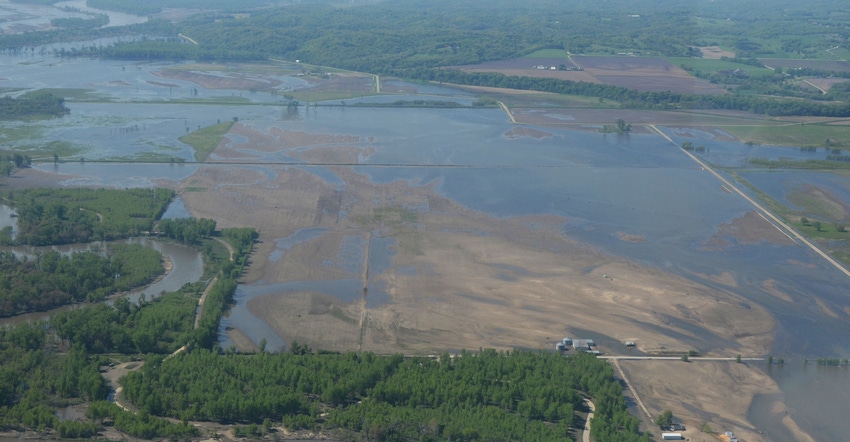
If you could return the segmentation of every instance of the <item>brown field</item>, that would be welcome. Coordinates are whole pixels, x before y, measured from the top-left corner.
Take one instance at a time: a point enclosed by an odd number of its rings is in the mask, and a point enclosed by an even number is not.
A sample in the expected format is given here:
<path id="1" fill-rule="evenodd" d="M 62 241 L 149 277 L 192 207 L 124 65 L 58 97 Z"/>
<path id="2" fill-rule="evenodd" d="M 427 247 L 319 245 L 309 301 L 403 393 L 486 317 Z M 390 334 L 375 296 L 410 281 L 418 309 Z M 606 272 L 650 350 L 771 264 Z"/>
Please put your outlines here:
<path id="1" fill-rule="evenodd" d="M 850 62 L 846 61 L 824 60 L 803 60 L 781 59 L 758 59 L 763 63 L 768 66 L 776 68 L 779 67 L 784 69 L 789 68 L 805 68 L 828 71 L 846 72 L 850 72 Z"/>
<path id="2" fill-rule="evenodd" d="M 617 352 L 623 340 L 637 340 L 639 349 L 650 354 L 699 348 L 704 354 L 725 356 L 766 354 L 772 342 L 773 319 L 765 310 L 745 302 L 730 290 L 719 290 L 640 264 L 609 256 L 561 234 L 558 227 L 567 220 L 550 216 L 499 218 L 472 211 L 436 193 L 434 186 L 397 182 L 378 185 L 350 166 L 327 167 L 346 184 L 333 186 L 301 167 L 269 166 L 276 172 L 271 176 L 235 165 L 203 167 L 179 186 L 206 188 L 206 192 L 183 192 L 184 203 L 194 216 L 216 219 L 220 227 L 254 225 L 262 233 L 242 284 L 263 284 L 308 280 L 355 280 L 347 298 L 309 291 L 275 293 L 254 298 L 247 308 L 286 341 L 296 341 L 327 350 L 365 350 L 383 353 L 427 354 L 475 348 L 550 348 L 563 336 L 577 336 L 584 330 L 594 330 L 605 353 Z M 769 378 L 744 363 L 622 362 L 623 367 L 652 413 L 670 408 L 694 430 L 704 421 L 719 429 L 730 429 L 753 441 L 765 440 L 743 417 L 755 393 L 773 393 L 779 390 Z M 232 129 L 247 141 L 240 145 L 221 145 L 215 154 L 219 161 L 244 158 L 243 148 L 286 154 L 313 163 L 350 164 L 369 151 L 371 139 L 343 134 L 311 133 L 273 129 L 265 134 L 241 122 Z M 338 265 L 346 260 L 343 243 L 353 237 L 368 245 L 373 238 L 392 238 L 392 268 L 379 274 L 370 274 L 364 257 L 358 272 Z M 771 224 L 752 213 L 719 228 L 715 238 L 706 241 L 705 247 L 725 247 L 720 237 L 735 237 L 739 242 L 788 241 Z M 291 247 L 282 257 L 272 259 L 277 240 L 309 226 L 328 229 L 322 236 Z M 241 350 L 253 351 L 257 345 L 240 329 L 227 330 Z M 509 137 L 549 137 L 545 130 L 518 127 L 504 133 Z M 726 286 L 734 282 L 727 274 L 699 276 Z M 577 121 L 595 121 L 603 116 L 572 111 Z M 621 241 L 647 241 L 629 232 L 616 232 Z M 789 417 L 785 423 L 799 440 L 807 440 Z M 363 289 L 369 282 L 383 287 L 383 293 L 370 293 Z M 691 440 L 713 440 L 711 435 L 689 431 Z M 773 286 L 774 296 L 789 297 Z M 759 281 L 763 287 L 772 287 L 772 281 Z M 601 111 L 609 123 L 613 114 Z"/>
<path id="3" fill-rule="evenodd" d="M 593 83 L 601 83 L 594 76 L 584 71 L 552 70 L 547 67 L 557 67 L 563 64 L 569 68 L 574 68 L 579 67 L 570 60 L 565 58 L 519 58 L 516 59 L 486 62 L 475 65 L 462 66 L 458 68 L 467 72 L 496 72 L 511 76 L 524 76 L 538 78 L 552 78 L 562 80 L 577 81 L 581 81 Z M 544 66 L 548 69 L 537 69 L 536 66 Z"/>
<path id="4" fill-rule="evenodd" d="M 724 57 L 733 58 L 737 55 L 732 52 L 726 51 L 717 46 L 706 46 L 699 48 L 702 54 L 702 57 L 708 59 L 720 59 Z"/>
<path id="5" fill-rule="evenodd" d="M 670 91 L 671 92 L 697 94 L 723 94 L 728 93 L 722 88 L 707 81 L 695 78 L 683 70 L 660 58 L 619 56 L 601 57 L 577 56 L 573 58 L 576 63 L 602 83 L 612 85 L 625 87 L 641 91 L 658 92 Z"/>
<path id="6" fill-rule="evenodd" d="M 365 350 L 380 353 L 428 354 L 463 349 L 492 348 L 550 349 L 564 336 L 578 336 L 591 330 L 604 353 L 620 352 L 623 340 L 635 340 L 640 351 L 652 354 L 698 349 L 707 356 L 766 355 L 773 341 L 774 320 L 767 311 L 734 294 L 734 277 L 723 272 L 698 276 L 715 284 L 710 287 L 659 269 L 608 255 L 564 235 L 561 226 L 569 220 L 553 216 L 495 217 L 468 209 L 438 193 L 438 183 L 376 183 L 350 165 L 372 152 L 373 137 L 348 134 L 306 132 L 278 127 L 264 132 L 244 121 L 232 126 L 233 141 L 226 138 L 210 156 L 210 163 L 179 183 L 158 183 L 179 190 L 185 205 L 194 217 L 215 219 L 219 228 L 253 226 L 261 233 L 242 284 L 261 285 L 295 281 L 351 280 L 350 297 L 307 291 L 280 292 L 254 298 L 247 307 L 258 320 L 266 322 L 285 342 L 295 341 L 326 350 Z M 760 370 L 745 364 L 665 361 L 621 361 L 621 365 L 652 414 L 671 408 L 692 430 L 707 421 L 717 430 L 734 430 L 750 442 L 764 440 L 744 416 L 755 393 L 777 393 L 778 386 Z M 673 127 L 701 127 L 724 139 L 729 134 L 711 127 L 749 120 L 764 124 L 762 117 L 732 112 L 652 112 L 621 110 L 528 107 L 511 109 L 518 122 L 537 125 L 566 125 L 593 130 L 621 118 L 635 125 L 633 130 L 648 133 L 650 123 Z M 668 86 L 692 93 L 694 79 L 660 59 L 629 57 L 575 57 L 585 71 L 540 71 L 548 74 L 585 75 L 595 81 L 614 77 L 634 88 Z M 719 228 L 703 247 L 724 248 L 729 236 L 742 243 L 766 241 L 780 244 L 787 239 L 762 217 L 749 213 Z M 275 87 L 272 79 L 165 70 L 161 76 L 191 81 L 210 87 L 258 89 Z M 359 264 L 346 254 L 346 243 L 368 244 L 375 238 L 391 239 L 391 267 L 384 272 L 368 272 L 368 246 Z M 373 90 L 372 76 L 351 74 L 308 78 L 327 90 Z M 10 188 L 55 185 L 47 172 L 24 168 L 8 181 Z M 276 241 L 307 227 L 327 229 L 320 237 L 294 245 L 278 258 Z M 296 166 L 266 165 L 263 170 L 238 164 L 276 151 L 309 164 Z M 504 132 L 505 137 L 545 138 L 552 135 L 543 128 L 517 126 Z M 258 347 L 246 331 L 235 328 L 226 331 L 241 351 L 254 351 Z M 310 171 L 309 163 L 321 163 L 344 184 L 329 183 Z M 781 299 L 792 298 L 769 280 L 753 281 Z M 647 239 L 626 230 L 613 234 L 623 242 L 643 242 Z M 789 416 L 784 424 L 798 440 L 808 441 Z M 691 441 L 716 441 L 712 435 L 689 431 Z M 499 69 L 532 72 L 514 60 Z M 377 294 L 363 289 L 368 285 L 381 287 Z M 781 402 L 773 412 L 785 414 Z"/>
<path id="7" fill-rule="evenodd" d="M 449 348 L 512 347 L 549 348 L 556 338 L 577 329 L 602 330 L 615 341 L 640 335 L 643 350 L 711 348 L 718 352 L 765 352 L 773 322 L 766 313 L 743 309 L 734 294 L 718 292 L 666 273 L 605 255 L 560 235 L 556 227 L 566 220 L 547 217 L 499 219 L 469 210 L 437 194 L 431 186 L 413 186 L 405 182 L 375 184 L 348 166 L 331 168 L 346 183 L 343 188 L 327 183 L 302 168 L 280 168 L 274 178 L 236 166 L 203 168 L 184 182 L 182 186 L 207 188 L 207 192 L 184 192 L 184 203 L 195 216 L 215 218 L 222 227 L 248 225 L 259 228 L 262 241 L 253 257 L 246 283 L 345 278 L 378 278 L 391 298 L 369 305 L 369 296 L 350 302 L 315 293 L 290 293 L 255 299 L 250 309 L 273 326 L 283 338 L 335 350 L 358 348 L 380 352 L 431 352 Z M 244 145 L 222 147 L 214 153 L 220 161 L 238 157 L 241 147 L 264 151 L 285 151 L 287 155 L 312 162 L 349 164 L 370 150 L 367 139 L 339 134 L 314 134 L 274 129 L 265 134 L 239 123 L 233 130 L 246 139 Z M 394 239 L 393 269 L 380 275 L 347 274 L 321 263 L 335 260 L 345 237 L 370 238 L 374 235 Z M 318 239 L 294 247 L 276 262 L 268 259 L 275 248 L 274 240 L 308 227 L 323 227 L 331 231 Z M 740 334 L 726 319 L 718 323 L 700 318 L 735 318 L 737 314 L 764 319 L 746 322 L 752 329 Z M 666 318 L 686 318 L 705 331 L 698 336 L 677 327 Z M 505 133 L 510 137 L 546 137 L 546 131 L 517 128 Z M 620 232 L 624 241 L 632 240 L 628 232 Z M 767 228 L 763 240 L 774 240 Z"/>
<path id="8" fill-rule="evenodd" d="M 681 418 L 687 429 L 683 435 L 689 440 L 695 442 L 715 442 L 719 440 L 715 434 L 700 432 L 700 426 L 705 422 L 716 432 L 733 431 L 740 440 L 751 442 L 768 442 L 764 435 L 746 419 L 752 397 L 756 394 L 766 394 L 781 395 L 780 391 L 772 379 L 756 366 L 745 363 L 693 361 L 687 363 L 679 361 L 632 361 L 620 360 L 619 364 L 628 379 L 634 383 L 638 394 L 654 417 L 669 409 L 676 416 Z M 788 414 L 783 402 L 776 402 L 771 410 L 775 413 L 787 416 L 783 421 L 791 437 L 802 442 L 815 442 L 812 438 L 802 431 Z"/>
<path id="9" fill-rule="evenodd" d="M 227 89 L 258 90 L 260 91 L 273 89 L 281 83 L 280 80 L 273 79 L 268 77 L 252 76 L 231 74 L 225 75 L 218 75 L 207 73 L 174 69 L 166 69 L 152 73 L 162 78 L 182 80 L 192 82 L 208 89 Z"/>
<path id="10" fill-rule="evenodd" d="M 705 80 L 694 78 L 681 69 L 660 58 L 648 57 L 613 56 L 573 56 L 572 60 L 560 58 L 525 58 L 488 62 L 459 68 L 468 72 L 496 72 L 511 76 L 520 76 L 554 78 L 564 80 L 592 82 L 625 87 L 641 91 L 658 92 L 666 91 L 697 94 L 722 94 L 727 93 L 724 89 Z M 565 71 L 546 69 L 536 69 L 535 66 L 558 66 L 562 64 L 571 67 L 582 67 L 581 71 Z"/>

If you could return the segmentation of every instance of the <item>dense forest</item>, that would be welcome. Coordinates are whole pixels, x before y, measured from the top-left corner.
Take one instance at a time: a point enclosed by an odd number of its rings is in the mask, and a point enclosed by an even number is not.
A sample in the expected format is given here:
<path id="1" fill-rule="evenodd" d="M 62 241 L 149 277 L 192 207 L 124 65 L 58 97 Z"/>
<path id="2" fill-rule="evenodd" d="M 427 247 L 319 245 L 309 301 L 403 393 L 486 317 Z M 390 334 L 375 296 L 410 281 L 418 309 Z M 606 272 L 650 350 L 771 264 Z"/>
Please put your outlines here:
<path id="1" fill-rule="evenodd" d="M 18 215 L 18 232 L 13 244 L 30 245 L 44 245 L 82 243 L 97 240 L 113 240 L 151 231 L 155 220 L 161 216 L 174 194 L 173 190 L 165 189 L 74 189 L 26 189 L 9 193 L 4 202 L 16 208 Z"/>
<path id="2" fill-rule="evenodd" d="M 367 440 L 563 440 L 571 438 L 572 430 L 579 423 L 574 411 L 586 409 L 580 391 L 585 391 L 594 398 L 598 412 L 593 423 L 595 440 L 628 441 L 649 440 L 648 435 L 638 436 L 638 420 L 627 413 L 620 384 L 613 379 L 612 367 L 588 354 L 565 358 L 553 353 L 519 351 L 507 352 L 485 350 L 474 353 L 465 351 L 454 357 L 444 354 L 438 359 L 379 356 L 368 353 L 322 354 L 308 352 L 246 356 L 198 351 L 150 364 L 122 379 L 127 398 L 147 413 L 187 420 L 208 420 L 260 424 L 267 419 L 278 420 L 281 415 L 287 428 L 339 429 L 341 434 L 361 433 Z"/>
<path id="3" fill-rule="evenodd" d="M 32 259 L 26 256 L 18 257 L 12 253 L 0 251 L 0 316 L 9 316 L 31 311 L 40 311 L 71 303 L 100 301 L 110 294 L 131 289 L 148 283 L 164 271 L 161 262 L 161 255 L 156 251 L 137 244 L 110 244 L 104 254 L 94 251 L 73 253 L 69 257 L 54 250 L 38 253 Z"/>
<path id="4" fill-rule="evenodd" d="M 662 110 L 677 109 L 715 109 L 738 110 L 776 116 L 800 115 L 813 116 L 845 117 L 850 116 L 850 102 L 839 102 L 808 101 L 796 99 L 770 98 L 753 95 L 700 95 L 669 92 L 642 92 L 622 87 L 586 82 L 561 81 L 556 79 L 508 76 L 497 73 L 467 73 L 459 70 L 447 69 L 434 70 L 421 69 L 407 73 L 409 77 L 424 80 L 458 84 L 551 92 L 564 94 L 593 96 L 620 102 L 624 107 Z"/>
<path id="5" fill-rule="evenodd" d="M 202 245 L 206 264 L 218 266 L 210 270 L 219 276 L 213 280 L 198 326 L 195 322 L 199 299 L 207 284 L 203 282 L 186 285 L 178 292 L 164 294 L 151 301 L 142 298 L 136 305 L 121 297 L 110 304 L 102 303 L 58 313 L 46 322 L 25 322 L 20 325 L 0 327 L 0 430 L 32 430 L 65 438 L 86 438 L 96 436 L 107 424 L 132 437 L 184 439 L 201 435 L 198 429 L 186 423 L 176 423 L 145 413 L 129 412 L 105 400 L 111 390 L 99 371 L 116 357 L 126 360 L 129 356 L 140 359 L 139 364 L 161 362 L 163 357 L 184 346 L 212 349 L 217 341 L 218 324 L 235 291 L 237 278 L 243 270 L 257 233 L 251 228 L 234 228 L 215 233 L 234 248 L 233 260 L 214 252 L 211 244 Z M 145 270 L 152 268 L 154 260 L 158 271 L 162 270 L 159 253 L 136 245 L 116 244 L 108 259 L 99 253 L 90 252 L 64 257 L 54 252 L 39 254 L 33 259 L 19 259 L 4 251 L 3 256 L 3 284 L 13 287 L 30 286 L 50 290 L 51 281 L 60 279 L 63 286 L 85 285 L 80 293 L 94 293 L 101 290 L 92 281 L 113 285 L 121 289 L 142 284 Z M 87 403 L 85 420 L 59 420 L 54 407 Z M 71 199 L 66 195 L 53 202 L 76 203 L 81 195 Z M 193 229 L 210 228 L 211 220 L 200 220 Z M 135 190 L 123 190 L 128 199 L 132 202 Z M 96 268 L 94 263 L 102 264 L 103 268 Z M 181 223 L 190 227 L 194 222 Z"/>
<path id="6" fill-rule="evenodd" d="M 535 0 L 520 3 L 498 0 L 481 9 L 475 2 L 440 0 L 398 0 L 373 2 L 342 8 L 330 2 L 273 2 L 279 7 L 265 8 L 270 2 L 259 0 L 248 2 L 159 0 L 141 3 L 127 0 L 88 0 L 89 6 L 146 15 L 175 6 L 206 11 L 176 23 L 154 18 L 143 24 L 117 28 L 93 28 L 86 32 L 81 25 L 49 32 L 0 36 L 0 48 L 7 50 L 34 50 L 34 45 L 57 41 L 121 35 L 136 36 L 132 41 L 106 46 L 97 45 L 60 51 L 62 55 L 90 55 L 128 59 L 252 61 L 272 58 L 303 61 L 307 63 L 406 78 L 437 80 L 448 77 L 462 84 L 480 85 L 570 93 L 617 100 L 622 88 L 520 77 L 497 78 L 444 73 L 442 68 L 525 56 L 544 49 L 555 49 L 574 54 L 607 55 L 622 53 L 671 57 L 700 57 L 697 47 L 716 45 L 735 52 L 734 62 L 761 64 L 757 58 L 835 58 L 828 50 L 848 49 L 850 14 L 829 0 L 819 0 L 805 5 L 789 0 L 752 0 L 743 5 L 733 2 L 695 2 L 684 0 L 663 2 L 611 0 L 602 8 L 592 0 L 571 1 L 568 7 L 554 0 Z M 847 116 L 848 91 L 840 88 L 828 95 L 800 85 L 796 79 L 805 76 L 842 76 L 842 72 L 788 69 L 775 75 L 740 78 L 717 72 L 702 72 L 693 74 L 727 86 L 734 94 L 707 97 L 677 94 L 667 97 L 628 91 L 621 105 L 632 108 L 673 108 L 730 109 L 774 115 Z M 189 44 L 177 36 L 187 35 L 199 44 Z M 783 100 L 768 97 L 789 97 Z"/>
<path id="7" fill-rule="evenodd" d="M 349 440 L 563 440 L 574 438 L 582 422 L 585 394 L 597 405 L 592 429 L 596 440 L 649 441 L 649 435 L 639 435 L 637 419 L 628 413 L 621 388 L 608 364 L 587 354 L 566 358 L 550 352 L 482 350 L 432 358 L 406 358 L 401 355 L 381 356 L 368 353 L 325 353 L 292 342 L 289 353 L 270 354 L 264 351 L 246 355 L 218 347 L 219 321 L 231 302 L 258 233 L 252 228 L 230 228 L 216 231 L 213 219 L 160 220 L 158 230 L 177 240 L 196 244 L 204 251 L 206 263 L 215 265 L 212 281 L 188 284 L 179 291 L 133 304 L 124 298 L 58 313 L 47 321 L 0 327 L 0 429 L 31 429 L 68 438 L 94 437 L 108 424 L 134 437 L 183 439 L 202 435 L 188 420 L 236 423 L 235 434 L 245 437 L 259 437 L 282 425 L 290 430 L 318 430 Z M 140 284 L 160 270 L 158 253 L 132 245 L 112 245 L 107 256 L 95 251 L 64 256 L 50 251 L 28 259 L 2 253 L 0 289 L 33 288 L 53 296 L 66 288 L 66 301 L 93 300 L 92 296 Z M 119 213 L 156 214 L 161 210 L 155 201 L 172 195 L 162 190 L 141 189 L 120 191 L 43 189 L 15 192 L 12 201 L 41 201 L 57 213 L 103 210 L 110 202 L 116 205 L 110 216 L 120 219 Z M 125 398 L 137 411 L 131 413 L 105 400 L 111 390 L 99 371 L 113 360 L 140 357 L 136 370 L 121 379 Z M 53 406 L 88 403 L 85 420 L 59 421 Z M 210 235 L 231 244 L 233 259 L 212 251 L 217 243 Z M 206 290 L 206 300 L 196 320 L 198 300 Z M 28 308 L 15 303 L 12 313 Z M 88 200 L 87 210 L 74 209 Z M 43 224 L 53 224 L 54 217 L 46 217 Z"/>

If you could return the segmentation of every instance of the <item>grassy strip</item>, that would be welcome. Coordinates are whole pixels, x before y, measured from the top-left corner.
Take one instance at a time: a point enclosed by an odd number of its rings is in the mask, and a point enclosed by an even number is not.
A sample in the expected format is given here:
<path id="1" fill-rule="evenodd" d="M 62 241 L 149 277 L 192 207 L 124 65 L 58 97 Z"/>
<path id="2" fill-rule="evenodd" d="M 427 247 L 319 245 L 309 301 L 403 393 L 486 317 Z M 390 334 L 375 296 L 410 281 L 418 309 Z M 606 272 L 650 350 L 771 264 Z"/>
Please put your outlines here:
<path id="1" fill-rule="evenodd" d="M 688 57 L 666 57 L 666 60 L 675 66 L 685 68 L 689 71 L 710 72 L 742 70 L 747 72 L 753 76 L 767 76 L 771 75 L 775 72 L 769 69 L 735 62 L 730 60 L 718 59 L 711 59 Z"/>
<path id="2" fill-rule="evenodd" d="M 816 160 L 810 159 L 802 161 L 786 159 L 773 160 L 762 158 L 754 158 L 747 161 L 750 165 L 772 169 L 791 169 L 814 170 L 850 170 L 850 162 L 826 160 Z"/>
<path id="3" fill-rule="evenodd" d="M 765 207 L 780 218 L 785 222 L 788 222 L 789 209 L 784 205 L 777 201 L 742 177 L 733 171 L 728 171 L 733 178 L 753 192 Z"/>
<path id="4" fill-rule="evenodd" d="M 776 215 L 798 232 L 808 238 L 816 241 L 823 245 L 827 240 L 829 243 L 827 253 L 834 258 L 845 264 L 850 265 L 850 246 L 847 242 L 850 237 L 850 231 L 844 224 L 823 222 L 815 219 L 809 219 L 796 213 L 774 199 L 734 172 L 729 172 L 737 181 L 752 191 L 766 208 Z"/>
<path id="5" fill-rule="evenodd" d="M 195 151 L 195 159 L 199 162 L 204 162 L 221 141 L 223 137 L 231 128 L 235 124 L 235 120 L 203 128 L 186 135 L 179 138 L 180 141 L 191 146 Z"/>
<path id="6" fill-rule="evenodd" d="M 35 98 L 50 94 L 55 96 L 64 98 L 65 100 L 79 102 L 109 102 L 114 101 L 106 95 L 94 93 L 96 92 L 91 89 L 75 88 L 44 88 L 42 89 L 32 90 L 21 95 L 19 98 Z"/>
<path id="7" fill-rule="evenodd" d="M 294 91 L 289 93 L 295 100 L 303 102 L 311 102 L 309 103 L 325 101 L 352 99 L 376 95 L 378 95 L 374 92 L 361 92 L 339 91 L 317 91 L 307 90 L 305 91 Z"/>
<path id="8" fill-rule="evenodd" d="M 826 124 L 813 124 L 804 123 L 791 125 L 775 125 L 735 126 L 724 126 L 723 129 L 737 138 L 751 143 L 790 146 L 803 146 L 820 147 L 832 149 L 850 148 L 850 130 L 845 126 Z"/>

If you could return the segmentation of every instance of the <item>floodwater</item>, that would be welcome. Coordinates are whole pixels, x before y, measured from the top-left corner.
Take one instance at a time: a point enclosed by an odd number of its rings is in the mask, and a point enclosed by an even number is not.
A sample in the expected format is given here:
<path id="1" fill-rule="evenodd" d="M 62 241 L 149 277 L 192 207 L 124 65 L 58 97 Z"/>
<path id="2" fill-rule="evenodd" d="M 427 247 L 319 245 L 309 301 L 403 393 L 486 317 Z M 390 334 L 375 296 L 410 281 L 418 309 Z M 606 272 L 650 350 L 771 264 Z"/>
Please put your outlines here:
<path id="1" fill-rule="evenodd" d="M 154 299 L 164 292 L 178 291 L 184 284 L 198 282 L 203 277 L 203 258 L 201 252 L 189 246 L 146 238 L 136 238 L 125 241 L 129 243 L 138 243 L 156 250 L 168 258 L 173 266 L 172 270 L 162 278 L 147 286 L 121 294 L 132 302 L 136 304 L 143 295 L 148 300 Z M 39 251 L 54 250 L 64 254 L 68 254 L 98 249 L 103 250 L 104 244 L 99 243 L 38 247 L 6 247 L 2 250 L 11 251 L 17 255 L 24 255 L 34 258 Z M 0 326 L 17 324 L 30 321 L 45 320 L 60 312 L 80 308 L 82 304 L 59 307 L 48 311 L 29 313 L 6 318 L 0 318 Z"/>
<path id="2" fill-rule="evenodd" d="M 83 12 L 99 14 L 105 14 L 109 16 L 109 23 L 104 27 L 132 25 L 147 22 L 147 17 L 139 16 L 112 11 L 101 10 L 88 7 L 85 0 L 78 0 L 62 1 L 52 5 L 41 5 L 13 2 L 9 0 L 0 0 L 0 31 L 7 33 L 27 32 L 36 30 L 49 29 L 52 18 L 78 18 L 87 19 L 92 18 Z M 66 8 L 74 8 L 82 12 L 76 12 Z"/>
<path id="3" fill-rule="evenodd" d="M 15 147 L 55 141 L 69 141 L 85 158 L 117 158 L 160 153 L 190 160 L 192 150 L 175 139 L 188 131 L 238 116 L 241 122 L 262 133 L 274 127 L 289 131 L 359 136 L 362 141 L 349 144 L 373 153 L 363 154 L 352 169 L 378 183 L 403 182 L 412 187 L 433 185 L 439 193 L 473 210 L 500 217 L 547 214 L 564 217 L 563 233 L 602 251 L 663 269 L 722 290 L 733 290 L 751 303 L 766 307 L 777 320 L 772 354 L 790 359 L 850 356 L 850 315 L 847 309 L 850 280 L 812 251 L 798 244 L 742 243 L 729 236 L 721 247 L 712 242 L 720 227 L 755 209 L 747 201 L 723 189 L 720 182 L 677 148 L 685 140 L 709 148 L 702 156 L 713 163 L 731 167 L 746 167 L 748 158 L 819 158 L 826 153 L 768 146 L 751 146 L 723 140 L 703 131 L 659 127 L 674 140 L 673 144 L 656 135 L 629 134 L 624 136 L 538 127 L 546 136 L 536 138 L 508 135 L 513 126 L 502 111 L 493 109 L 310 107 L 288 116 L 273 96 L 235 91 L 213 91 L 172 80 L 179 88 L 156 86 L 153 71 L 166 65 L 78 59 L 22 59 L 18 56 L 0 56 L 0 87 L 85 87 L 115 99 L 119 103 L 70 103 L 71 116 L 31 124 L 32 136 L 9 141 Z M 343 241 L 338 259 L 322 265 L 339 266 L 347 276 L 335 281 L 292 281 L 274 285 L 262 282 L 238 286 L 233 309 L 222 322 L 222 347 L 231 345 L 224 331 L 228 326 L 241 328 L 255 343 L 265 337 L 269 350 L 286 348 L 287 343 L 248 311 L 247 304 L 253 297 L 297 291 L 320 292 L 348 301 L 362 297 L 361 268 L 368 239 L 353 235 Z M 787 366 L 764 368 L 778 382 L 796 420 L 818 440 L 841 439 L 850 432 L 850 420 L 827 418 L 834 409 L 843 409 L 850 396 L 842 370 L 825 367 L 801 369 Z M 201 167 L 233 167 L 237 166 L 161 164 L 98 164 L 81 162 L 37 165 L 40 170 L 61 175 L 62 185 L 152 186 L 164 181 L 178 183 Z M 808 184 L 822 186 L 843 203 L 850 203 L 850 184 L 835 174 L 760 171 L 746 168 L 744 177 L 778 200 L 787 203 L 786 192 Z M 329 166 L 292 164 L 294 160 L 278 152 L 251 151 L 259 165 L 243 166 L 263 171 L 269 180 L 289 166 L 303 168 L 344 191 L 346 184 Z M 374 235 L 369 241 L 369 302 L 391 302 L 373 281 L 392 264 L 393 240 Z M 258 106 L 217 106 L 161 103 L 173 94 L 183 97 L 195 87 L 203 97 L 232 93 Z M 271 260 L 280 260 L 290 248 L 321 238 L 327 231 L 309 228 L 276 240 Z M 770 398 L 757 398 L 748 415 L 759 428 L 778 428 L 780 417 L 769 412 Z M 435 87 L 403 99 L 442 99 L 468 103 L 472 98 Z M 693 347 L 706 352 L 724 344 L 711 337 L 691 337 Z M 793 299 L 786 302 L 760 288 L 767 279 Z M 735 287 L 725 286 L 697 275 L 732 274 Z M 247 140 L 232 136 L 229 147 L 238 150 Z M 21 130 L 12 123 L 0 122 L 0 129 Z M 621 234 L 637 237 L 642 241 L 623 241 Z M 170 216 L 184 216 L 179 207 Z M 842 388 L 832 388 L 832 382 L 843 382 Z M 771 435 L 771 440 L 783 440 L 783 435 Z M 408 209 L 428 211 L 427 206 Z"/>

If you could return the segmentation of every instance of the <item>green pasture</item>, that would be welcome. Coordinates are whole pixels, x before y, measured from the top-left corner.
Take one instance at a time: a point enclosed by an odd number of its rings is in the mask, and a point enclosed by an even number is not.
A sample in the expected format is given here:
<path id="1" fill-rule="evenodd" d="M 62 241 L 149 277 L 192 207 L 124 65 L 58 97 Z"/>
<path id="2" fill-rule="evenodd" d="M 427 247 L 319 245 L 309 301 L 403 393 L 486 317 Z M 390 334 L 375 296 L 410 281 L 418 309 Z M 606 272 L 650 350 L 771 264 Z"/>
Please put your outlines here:
<path id="1" fill-rule="evenodd" d="M 527 55 L 522 58 L 559 58 L 568 59 L 568 53 L 562 49 L 541 49 Z"/>
<path id="2" fill-rule="evenodd" d="M 230 121 L 202 128 L 179 138 L 180 141 L 191 146 L 195 151 L 195 159 L 202 163 L 212 152 L 217 146 L 224 136 L 236 122 Z"/>
<path id="3" fill-rule="evenodd" d="M 148 163 L 183 163 L 184 161 L 180 158 L 160 152 L 139 152 L 132 155 L 125 156 L 111 157 L 102 161 L 105 162 L 126 162 L 131 163 L 135 162 Z"/>
<path id="4" fill-rule="evenodd" d="M 503 94 L 491 92 L 488 92 L 487 96 L 504 103 L 511 108 L 534 107 L 573 108 L 615 109 L 620 108 L 620 104 L 616 101 L 601 99 L 594 97 L 580 96 L 549 93 L 507 93 Z"/>
<path id="5" fill-rule="evenodd" d="M 311 103 L 315 102 L 351 99 L 375 95 L 377 94 L 373 92 L 362 92 L 340 91 L 320 91 L 307 90 L 303 91 L 294 91 L 287 93 L 298 101 Z"/>
<path id="6" fill-rule="evenodd" d="M 833 60 L 846 60 L 850 59 L 850 49 L 842 47 L 838 47 L 840 48 L 831 49 L 828 53 L 825 49 L 824 52 L 828 55 L 823 58 Z"/>
<path id="7" fill-rule="evenodd" d="M 743 64 L 721 59 L 710 59 L 687 57 L 666 57 L 666 60 L 675 66 L 682 67 L 690 72 L 711 72 L 726 71 L 738 69 L 748 72 L 752 76 L 768 76 L 773 75 L 773 71 L 769 69 Z"/>
<path id="8" fill-rule="evenodd" d="M 784 125 L 770 125 L 724 126 L 722 128 L 742 141 L 758 144 L 789 146 L 823 147 L 833 149 L 850 149 L 850 126 L 836 125 L 821 123 L 797 123 Z"/>
<path id="9" fill-rule="evenodd" d="M 89 89 L 71 88 L 44 88 L 26 92 L 18 98 L 33 98 L 42 96 L 46 94 L 50 94 L 57 97 L 61 97 L 68 101 L 91 102 L 95 102 L 110 101 L 110 97 L 106 95 L 96 94 L 94 90 Z"/>

